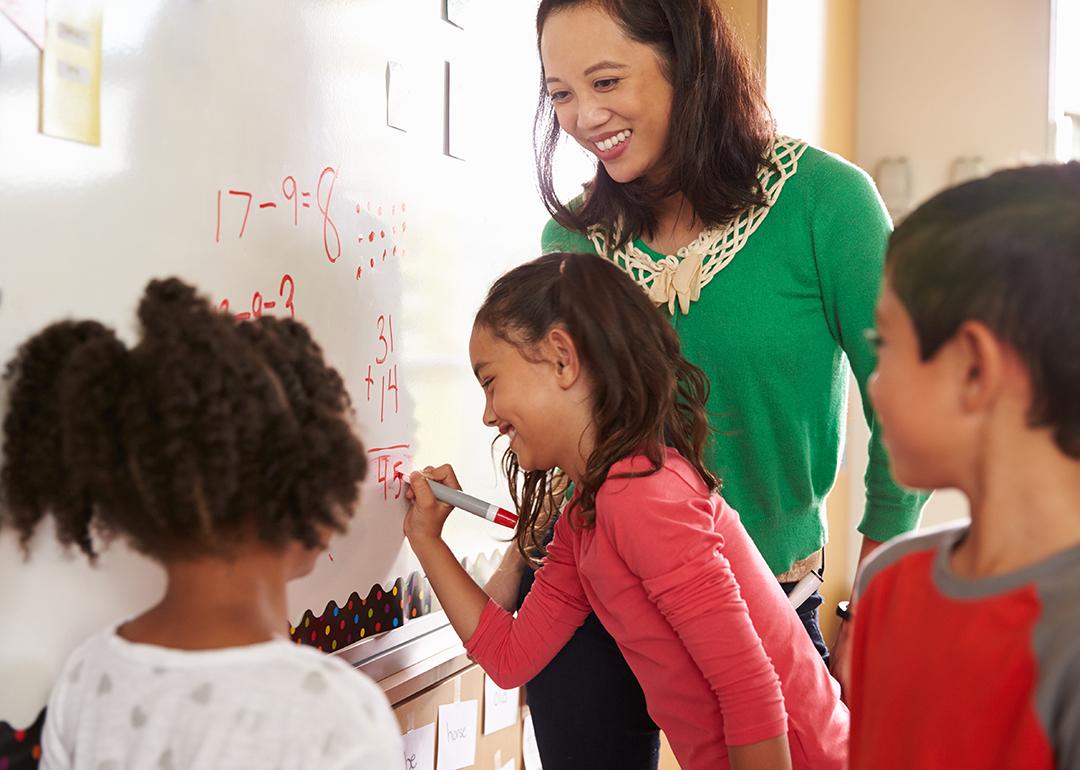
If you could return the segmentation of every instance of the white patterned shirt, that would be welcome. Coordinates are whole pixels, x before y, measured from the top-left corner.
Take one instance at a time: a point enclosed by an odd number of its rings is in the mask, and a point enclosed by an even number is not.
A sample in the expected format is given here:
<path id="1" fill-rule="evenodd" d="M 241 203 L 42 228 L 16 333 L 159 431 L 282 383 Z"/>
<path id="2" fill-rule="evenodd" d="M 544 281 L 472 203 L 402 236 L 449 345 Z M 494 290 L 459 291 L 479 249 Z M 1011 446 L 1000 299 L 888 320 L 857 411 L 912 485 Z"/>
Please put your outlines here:
<path id="1" fill-rule="evenodd" d="M 187 651 L 129 642 L 117 635 L 114 628 L 96 634 L 74 651 L 65 663 L 50 696 L 42 741 L 42 770 L 346 770 L 401 770 L 403 755 L 399 728 L 382 691 L 368 678 L 339 659 L 281 640 L 219 650 Z"/>

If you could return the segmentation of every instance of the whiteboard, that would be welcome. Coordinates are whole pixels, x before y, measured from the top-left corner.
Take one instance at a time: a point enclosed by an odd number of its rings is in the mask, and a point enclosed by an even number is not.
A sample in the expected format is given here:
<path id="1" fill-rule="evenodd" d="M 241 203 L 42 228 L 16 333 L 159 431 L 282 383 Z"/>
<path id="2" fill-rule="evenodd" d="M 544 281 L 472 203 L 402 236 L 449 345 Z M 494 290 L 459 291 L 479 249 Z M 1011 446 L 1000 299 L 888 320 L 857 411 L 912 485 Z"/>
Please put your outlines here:
<path id="1" fill-rule="evenodd" d="M 466 20 L 451 25 L 439 0 L 323 0 L 303 3 L 284 0 L 108 0 L 104 9 L 100 147 L 59 140 L 37 134 L 40 51 L 0 16 L 0 356 L 6 361 L 23 338 L 65 316 L 100 319 L 133 341 L 135 304 L 149 278 L 177 274 L 235 313 L 293 314 L 307 323 L 347 382 L 371 464 L 359 511 L 310 576 L 289 586 L 291 623 L 374 589 L 388 592 L 419 567 L 400 534 L 404 503 L 388 471 L 396 463 L 454 463 L 465 487 L 480 497 L 508 501 L 482 418 L 482 395 L 468 366 L 467 341 L 473 314 L 490 282 L 508 267 L 537 255 L 545 215 L 535 191 L 530 130 L 539 80 L 531 3 L 475 0 Z M 115 544 L 92 569 L 80 555 L 61 553 L 45 527 L 25 562 L 11 532 L 0 532 L 0 722 L 26 726 L 41 709 L 54 675 L 69 650 L 91 632 L 149 606 L 163 590 L 163 574 L 152 563 Z M 509 532 L 462 513 L 452 515 L 446 538 L 460 559 L 475 560 L 505 546 Z M 404 131 L 386 124 L 390 62 L 403 83 L 395 109 Z"/>

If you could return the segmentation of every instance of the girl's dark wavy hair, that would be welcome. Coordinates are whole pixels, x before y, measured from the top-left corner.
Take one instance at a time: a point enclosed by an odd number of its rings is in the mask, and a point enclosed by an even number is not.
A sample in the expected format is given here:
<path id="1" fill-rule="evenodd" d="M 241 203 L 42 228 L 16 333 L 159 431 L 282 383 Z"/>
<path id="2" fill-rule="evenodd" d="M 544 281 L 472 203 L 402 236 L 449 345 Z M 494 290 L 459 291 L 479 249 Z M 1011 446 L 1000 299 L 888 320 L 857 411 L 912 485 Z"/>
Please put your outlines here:
<path id="1" fill-rule="evenodd" d="M 537 14 L 537 43 L 551 14 L 570 8 L 593 5 L 607 12 L 631 39 L 650 46 L 657 54 L 674 92 L 665 161 L 669 170 L 662 185 L 640 179 L 620 184 L 611 179 L 601 162 L 580 206 L 571 208 L 559 200 L 553 185 L 553 160 L 561 132 L 542 72 L 539 102 L 534 123 L 534 144 L 540 192 L 544 204 L 557 223 L 582 233 L 596 226 L 609 235 L 614 249 L 625 245 L 632 237 L 653 232 L 657 223 L 654 211 L 659 201 L 680 192 L 705 226 L 725 224 L 751 205 L 767 205 L 757 174 L 763 164 L 771 164 L 769 151 L 776 127 L 766 104 L 760 79 L 739 41 L 723 17 L 716 0 L 541 0 Z"/>
<path id="2" fill-rule="evenodd" d="M 25 548 L 41 520 L 51 514 L 61 543 L 77 546 L 93 560 L 95 535 L 124 537 L 138 550 L 161 560 L 227 554 L 238 541 L 252 536 L 275 548 L 295 539 L 310 547 L 321 546 L 320 527 L 342 530 L 356 503 L 367 466 L 364 448 L 350 426 L 350 402 L 339 374 L 324 361 L 322 352 L 301 322 L 265 317 L 240 324 L 216 309 L 179 279 L 151 280 L 140 303 L 141 339 L 130 350 L 110 329 L 94 321 L 65 321 L 53 324 L 23 343 L 6 369 L 11 401 L 3 426 L 4 463 L 0 471 L 0 493 L 7 522 L 17 530 Z"/>
<path id="3" fill-rule="evenodd" d="M 513 269 L 495 282 L 476 316 L 475 326 L 515 346 L 532 361 L 540 354 L 538 347 L 552 327 L 563 328 L 573 340 L 583 368 L 592 385 L 592 408 L 596 445 L 577 484 L 573 510 L 566 511 L 576 526 L 594 526 L 596 497 L 613 464 L 631 455 L 644 455 L 652 464 L 651 470 L 617 475 L 624 478 L 648 475 L 662 468 L 664 447 L 673 445 L 694 467 L 709 489 L 718 489 L 719 481 L 706 466 L 703 453 L 710 434 L 706 406 L 710 387 L 705 373 L 682 357 L 678 338 L 673 328 L 632 279 L 607 260 L 595 255 L 553 253 Z M 520 518 L 515 538 L 519 551 L 533 565 L 542 553 L 550 511 L 559 509 L 561 485 L 557 469 L 522 471 L 514 451 L 506 449 L 503 465 Z"/>

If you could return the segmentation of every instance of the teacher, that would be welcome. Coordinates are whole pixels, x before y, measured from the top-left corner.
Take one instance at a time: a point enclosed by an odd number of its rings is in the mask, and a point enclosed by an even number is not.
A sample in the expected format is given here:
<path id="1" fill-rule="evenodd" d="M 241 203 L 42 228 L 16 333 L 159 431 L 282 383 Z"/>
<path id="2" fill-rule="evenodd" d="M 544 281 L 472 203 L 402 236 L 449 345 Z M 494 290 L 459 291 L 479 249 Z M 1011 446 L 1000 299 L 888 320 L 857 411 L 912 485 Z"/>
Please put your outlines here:
<path id="1" fill-rule="evenodd" d="M 785 591 L 820 566 L 827 536 L 824 502 L 836 479 L 842 451 L 849 366 L 858 383 L 871 433 L 861 558 L 885 540 L 915 527 L 924 497 L 896 487 L 864 389 L 876 357 L 864 334 L 872 324 L 890 223 L 870 178 L 855 166 L 799 140 L 777 135 L 757 77 L 713 0 L 542 0 L 536 17 L 544 87 L 537 115 L 537 162 L 541 197 L 553 217 L 543 231 L 542 250 L 595 253 L 624 269 L 669 316 L 688 359 L 706 372 L 712 384 L 709 405 L 714 438 L 707 460 L 723 480 L 723 496 L 739 512 L 744 525 Z M 554 660 L 526 688 L 545 770 L 568 770 L 587 767 L 656 768 L 659 736 L 646 712 L 641 691 L 611 638 L 593 616 Z M 553 189 L 552 168 L 556 146 L 564 134 L 597 158 L 596 173 L 580 196 L 564 204 Z M 496 601 L 512 608 L 531 586 L 532 574 L 514 547 L 486 588 Z M 829 655 L 818 625 L 819 593 L 797 607 L 804 626 L 825 660 Z M 530 543 L 530 533 L 518 533 L 519 547 Z"/>

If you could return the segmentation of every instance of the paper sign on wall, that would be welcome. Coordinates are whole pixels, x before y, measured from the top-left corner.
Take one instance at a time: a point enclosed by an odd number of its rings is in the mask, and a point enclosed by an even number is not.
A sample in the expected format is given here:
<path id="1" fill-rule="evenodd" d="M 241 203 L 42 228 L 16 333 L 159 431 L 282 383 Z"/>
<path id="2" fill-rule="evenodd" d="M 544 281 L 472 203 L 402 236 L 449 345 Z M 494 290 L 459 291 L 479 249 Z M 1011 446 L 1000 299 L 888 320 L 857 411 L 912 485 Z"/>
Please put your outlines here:
<path id="1" fill-rule="evenodd" d="M 445 0 L 445 16 L 446 20 L 458 27 L 463 29 L 467 26 L 470 7 L 470 0 Z"/>
<path id="2" fill-rule="evenodd" d="M 518 719 L 520 699 L 519 694 L 519 688 L 504 690 L 494 683 L 489 676 L 485 675 L 484 726 L 483 731 L 485 735 L 514 725 Z"/>
<path id="3" fill-rule="evenodd" d="M 46 17 L 46 35 L 42 71 L 40 131 L 51 136 L 96 145 L 100 144 L 100 103 L 102 48 L 102 13 L 101 0 L 49 0 Z"/>
<path id="4" fill-rule="evenodd" d="M 387 102 L 387 125 L 407 132 L 412 117 L 413 99 L 412 89 L 406 68 L 402 63 L 388 60 L 386 76 Z"/>
<path id="5" fill-rule="evenodd" d="M 405 770 L 434 770 L 436 727 L 435 723 L 430 723 L 420 728 L 407 732 L 403 737 L 405 763 L 404 766 Z"/>
<path id="6" fill-rule="evenodd" d="M 470 109 L 469 75 L 462 60 L 444 61 L 445 91 L 444 154 L 462 160 L 469 157 L 473 148 L 473 125 L 475 116 Z"/>
<path id="7" fill-rule="evenodd" d="M 439 706 L 438 727 L 437 770 L 455 770 L 473 765 L 475 761 L 477 740 L 478 700 L 460 702 Z"/>
<path id="8" fill-rule="evenodd" d="M 526 712 L 523 723 L 523 730 L 522 747 L 523 761 L 525 770 L 542 770 L 542 765 L 536 739 L 534 727 L 530 713 Z"/>

